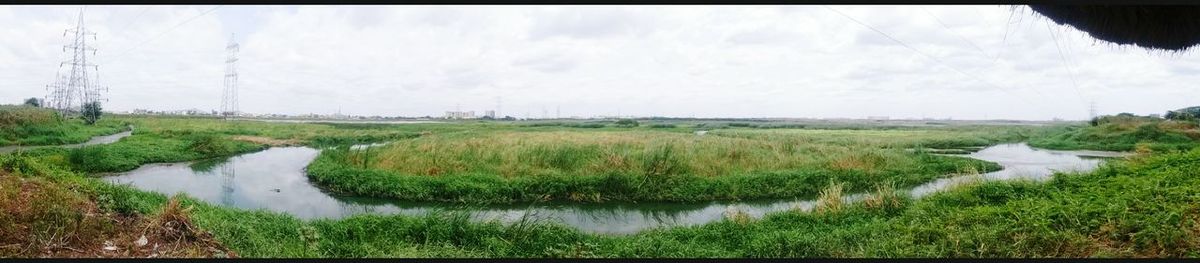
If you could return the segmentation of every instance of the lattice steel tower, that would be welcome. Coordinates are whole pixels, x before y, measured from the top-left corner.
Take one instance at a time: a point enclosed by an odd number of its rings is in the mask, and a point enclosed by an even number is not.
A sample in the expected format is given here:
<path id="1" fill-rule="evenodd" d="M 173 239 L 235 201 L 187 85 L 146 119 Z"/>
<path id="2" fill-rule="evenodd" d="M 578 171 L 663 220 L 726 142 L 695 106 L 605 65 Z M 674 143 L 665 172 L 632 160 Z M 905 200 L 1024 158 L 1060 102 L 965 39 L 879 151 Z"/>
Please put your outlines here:
<path id="1" fill-rule="evenodd" d="M 237 54 L 239 46 L 234 40 L 232 33 L 230 40 L 226 48 L 227 52 L 226 66 L 224 78 L 224 89 L 222 97 L 221 114 L 227 120 L 237 116 L 239 111 L 238 106 L 238 89 L 237 85 L 238 79 L 238 75 L 236 70 Z"/>
<path id="2" fill-rule="evenodd" d="M 54 108 L 64 115 L 76 112 L 80 112 L 82 105 L 91 102 L 98 102 L 105 99 L 101 98 L 101 91 L 108 91 L 107 87 L 98 85 L 98 65 L 89 63 L 87 52 L 91 51 L 93 56 L 96 55 L 96 49 L 89 46 L 86 41 L 86 36 L 92 36 L 96 41 L 96 34 L 85 29 L 83 18 L 83 9 L 79 14 L 77 23 L 75 28 L 65 30 L 62 36 L 66 37 L 67 33 L 71 33 L 72 41 L 68 44 L 63 46 L 63 52 L 70 54 L 71 58 L 60 63 L 59 70 L 56 74 L 54 83 L 46 86 L 50 92 L 45 99 L 47 107 Z M 69 65 L 69 70 L 64 72 L 63 67 Z M 88 73 L 90 67 L 92 72 Z"/>

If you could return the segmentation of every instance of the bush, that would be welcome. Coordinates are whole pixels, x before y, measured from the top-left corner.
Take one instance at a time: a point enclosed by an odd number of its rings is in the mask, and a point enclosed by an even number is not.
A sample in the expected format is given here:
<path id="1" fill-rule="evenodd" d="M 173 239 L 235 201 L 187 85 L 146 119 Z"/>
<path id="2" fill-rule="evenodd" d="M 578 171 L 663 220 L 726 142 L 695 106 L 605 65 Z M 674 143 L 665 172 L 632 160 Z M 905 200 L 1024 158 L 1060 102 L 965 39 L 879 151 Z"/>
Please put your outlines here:
<path id="1" fill-rule="evenodd" d="M 208 156 L 223 155 L 231 153 L 234 147 L 230 141 L 224 140 L 218 136 L 211 134 L 205 134 L 201 135 L 196 135 L 191 138 L 191 142 L 187 148 L 193 151 Z"/>
<path id="2" fill-rule="evenodd" d="M 635 120 L 631 119 L 622 119 L 615 122 L 615 123 L 618 127 L 627 128 L 636 127 L 640 124 Z"/>
<path id="3" fill-rule="evenodd" d="M 83 105 L 81 109 L 82 118 L 84 119 L 87 124 L 91 125 L 95 124 L 102 114 L 102 110 L 101 105 L 97 102 L 90 102 Z"/>

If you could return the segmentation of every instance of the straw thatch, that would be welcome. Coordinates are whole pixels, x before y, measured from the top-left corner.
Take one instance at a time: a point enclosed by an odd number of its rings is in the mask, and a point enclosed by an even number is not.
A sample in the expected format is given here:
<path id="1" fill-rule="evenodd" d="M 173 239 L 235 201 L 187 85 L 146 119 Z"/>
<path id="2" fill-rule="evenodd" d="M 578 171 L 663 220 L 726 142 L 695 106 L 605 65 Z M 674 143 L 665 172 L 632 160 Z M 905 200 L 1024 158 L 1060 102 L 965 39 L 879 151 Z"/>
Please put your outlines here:
<path id="1" fill-rule="evenodd" d="M 1176 51 L 1183 51 L 1200 43 L 1200 6 L 1072 6 L 1050 5 L 1030 5 L 1031 9 L 1060 25 L 1065 24 L 1087 33 L 1097 39 L 1118 44 L 1131 44 L 1150 49 Z"/>

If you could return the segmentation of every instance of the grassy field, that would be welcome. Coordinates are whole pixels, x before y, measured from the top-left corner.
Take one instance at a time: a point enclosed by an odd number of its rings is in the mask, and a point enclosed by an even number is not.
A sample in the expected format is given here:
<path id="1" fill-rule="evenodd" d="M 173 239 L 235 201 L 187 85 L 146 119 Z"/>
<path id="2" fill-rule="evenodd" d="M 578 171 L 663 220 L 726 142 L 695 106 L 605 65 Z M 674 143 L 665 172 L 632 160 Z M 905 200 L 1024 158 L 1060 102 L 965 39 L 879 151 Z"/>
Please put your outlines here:
<path id="1" fill-rule="evenodd" d="M 61 117 L 53 110 L 26 106 L 0 105 L 0 146 L 17 145 L 49 145 L 82 143 L 94 136 L 112 134 L 125 129 L 126 123 L 120 120 L 102 119 L 95 125 L 85 125 L 81 119 L 65 119 Z"/>
<path id="2" fill-rule="evenodd" d="M 1019 129 L 981 129 L 962 132 L 943 130 L 794 130 L 721 129 L 702 136 L 686 132 L 659 131 L 652 127 L 618 130 L 593 130 L 588 128 L 484 129 L 430 135 L 400 141 L 364 151 L 341 149 L 325 150 L 308 168 L 309 176 L 325 188 L 353 194 L 417 201 L 437 201 L 479 203 L 503 203 L 560 200 L 583 202 L 628 201 L 690 201 L 814 197 L 823 186 L 831 183 L 844 183 L 847 191 L 864 191 L 878 183 L 893 183 L 901 187 L 912 186 L 956 173 L 993 171 L 1000 168 L 995 164 L 971 159 L 905 151 L 909 148 L 983 146 L 999 142 L 1020 140 L 1023 135 Z"/>
<path id="3" fill-rule="evenodd" d="M 1195 257 L 1200 248 L 1200 178 L 1200 150 L 1188 152 L 1170 153 L 1113 163 L 1092 173 L 1059 175 L 1049 183 L 988 183 L 968 186 L 915 201 L 880 192 L 878 201 L 846 205 L 831 204 L 819 213 L 783 212 L 759 220 L 733 215 L 723 221 L 700 226 L 654 230 L 626 236 L 593 235 L 558 226 L 534 223 L 509 225 L 469 222 L 464 215 L 438 214 L 421 217 L 363 215 L 341 220 L 304 221 L 275 213 L 224 208 L 180 197 L 182 207 L 188 208 L 188 220 L 241 257 L 727 257 Z M 0 168 L 14 176 L 56 185 L 62 189 L 75 189 L 94 202 L 100 211 L 131 218 L 154 218 L 170 208 L 167 196 L 114 185 L 39 163 L 36 159 L 4 156 Z M 74 228 L 53 228 L 47 234 L 30 236 L 35 239 L 62 233 L 76 233 Z M 33 241 L 11 238 L 3 240 L 8 244 Z M 134 247 L 129 243 L 117 243 L 120 248 Z M 34 222 L 49 222 L 48 216 Z"/>
<path id="4" fill-rule="evenodd" d="M 982 163 L 904 150 L 911 148 L 954 148 L 1028 139 L 1082 142 L 1065 134 L 1101 126 L 1040 128 L 1009 126 L 916 127 L 855 130 L 725 127 L 699 137 L 690 132 L 697 127 L 688 123 L 593 128 L 556 125 L 526 126 L 501 123 L 470 123 L 385 125 L 300 123 L 226 122 L 212 119 L 117 116 L 110 121 L 135 125 L 134 135 L 112 144 L 72 149 L 47 148 L 0 155 L 0 226 L 0 257 L 142 257 L 147 256 L 222 257 L 934 257 L 1200 257 L 1200 149 L 1161 151 L 1110 162 L 1092 173 L 1058 175 L 1048 183 L 998 182 L 967 185 L 915 201 L 896 194 L 887 182 L 916 184 Z M 339 220 L 301 220 L 285 214 L 220 207 L 184 196 L 172 197 L 103 182 L 94 173 L 129 170 L 143 163 L 193 160 L 240 153 L 283 144 L 329 146 L 397 140 L 392 144 L 368 151 L 326 150 L 310 168 L 312 178 L 330 187 L 362 185 L 345 191 L 369 195 L 400 190 L 434 200 L 519 200 L 554 192 L 551 198 L 584 201 L 670 199 L 692 200 L 784 196 L 817 196 L 818 212 L 787 211 L 756 220 L 734 212 L 723 221 L 698 226 L 665 228 L 628 235 L 587 234 L 564 226 L 535 222 L 506 225 L 494 222 L 471 222 L 465 214 L 437 213 L 421 217 L 361 215 Z M 873 192 L 865 202 L 850 204 L 837 203 L 836 192 Z M 607 165 L 606 152 L 629 164 L 614 172 L 596 167 Z M 1160 135 L 1132 143 L 1189 145 Z M 321 168 L 343 178 L 321 180 Z M 1107 144 L 1079 144 L 1077 148 L 1104 148 Z M 429 167 L 447 167 L 435 174 L 427 173 Z M 832 182 L 843 182 L 843 188 L 828 188 Z M 143 235 L 150 246 L 136 245 Z"/>

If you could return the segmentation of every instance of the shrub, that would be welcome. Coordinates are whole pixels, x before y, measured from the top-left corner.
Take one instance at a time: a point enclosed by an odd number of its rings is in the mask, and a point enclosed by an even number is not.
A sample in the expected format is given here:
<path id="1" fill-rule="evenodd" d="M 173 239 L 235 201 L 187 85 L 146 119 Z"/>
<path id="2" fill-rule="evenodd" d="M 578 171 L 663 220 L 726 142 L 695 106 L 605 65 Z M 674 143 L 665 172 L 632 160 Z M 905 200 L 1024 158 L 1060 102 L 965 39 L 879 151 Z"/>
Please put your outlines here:
<path id="1" fill-rule="evenodd" d="M 637 127 L 639 124 L 636 120 L 630 119 L 622 119 L 615 122 L 615 123 L 618 127 L 629 128 L 633 127 Z"/>
<path id="2" fill-rule="evenodd" d="M 84 119 L 87 124 L 91 125 L 95 124 L 102 114 L 102 110 L 101 105 L 97 102 L 90 102 L 83 105 L 81 109 L 82 118 Z"/>

